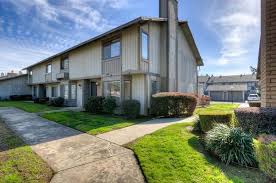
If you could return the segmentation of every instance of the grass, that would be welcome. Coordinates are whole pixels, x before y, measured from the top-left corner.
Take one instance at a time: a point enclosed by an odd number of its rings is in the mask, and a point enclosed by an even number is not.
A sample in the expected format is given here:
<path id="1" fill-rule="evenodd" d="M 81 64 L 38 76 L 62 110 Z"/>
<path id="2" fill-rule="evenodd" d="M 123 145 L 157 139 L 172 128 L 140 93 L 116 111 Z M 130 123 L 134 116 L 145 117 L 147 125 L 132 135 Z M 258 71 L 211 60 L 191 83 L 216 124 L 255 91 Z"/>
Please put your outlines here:
<path id="1" fill-rule="evenodd" d="M 258 170 L 232 166 L 227 166 L 205 153 L 198 136 L 190 132 L 187 127 L 192 125 L 194 123 L 184 123 L 173 125 L 141 138 L 131 144 L 127 145 L 136 153 L 142 169 L 146 178 L 149 183 L 184 183 L 188 182 L 199 183 L 218 183 L 231 182 L 240 183 L 244 182 L 249 183 L 264 183 L 269 180 Z"/>
<path id="2" fill-rule="evenodd" d="M 26 182 L 31 183 L 45 183 L 50 182 L 52 175 L 52 171 L 45 162 L 44 162 L 32 151 L 30 147 L 23 143 L 23 141 L 17 137 L 5 126 L 3 122 L 0 121 L 0 183 L 22 183 Z"/>
<path id="3" fill-rule="evenodd" d="M 235 111 L 233 110 L 239 107 L 239 104 L 230 104 L 226 103 L 222 104 L 218 104 L 214 103 L 216 104 L 212 104 L 206 107 L 200 107 L 196 108 L 195 113 L 195 114 L 208 113 L 215 113 L 213 112 L 220 113 L 227 113 Z"/>
<path id="4" fill-rule="evenodd" d="M 147 120 L 147 118 L 144 118 L 132 120 L 119 117 L 110 116 L 106 115 L 94 115 L 84 112 L 54 112 L 56 113 L 52 113 L 42 114 L 42 117 L 56 122 L 61 124 L 78 130 L 93 135 L 95 135 L 103 133 L 133 125 L 134 124 L 142 122 Z"/>
<path id="5" fill-rule="evenodd" d="M 38 112 L 42 112 L 54 110 L 58 109 L 57 107 L 49 106 L 45 104 L 39 104 L 31 102 L 19 101 L 0 101 L 0 107 L 14 107 L 23 110 L 27 112 L 35 113 Z"/>

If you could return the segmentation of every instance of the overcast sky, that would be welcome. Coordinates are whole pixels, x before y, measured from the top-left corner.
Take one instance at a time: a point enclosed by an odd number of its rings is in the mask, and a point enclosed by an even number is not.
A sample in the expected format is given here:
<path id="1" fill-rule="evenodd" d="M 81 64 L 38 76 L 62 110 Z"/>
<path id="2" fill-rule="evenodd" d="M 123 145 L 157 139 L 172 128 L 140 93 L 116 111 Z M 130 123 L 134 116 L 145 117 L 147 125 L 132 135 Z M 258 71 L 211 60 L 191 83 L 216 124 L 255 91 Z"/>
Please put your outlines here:
<path id="1" fill-rule="evenodd" d="M 12 70 L 18 71 L 25 67 L 66 49 L 88 39 L 140 16 L 158 16 L 158 0 L 50 0 L 0 0 L 0 72 L 6 72 Z M 201 69 L 200 74 L 205 74 L 224 75 L 250 73 L 249 66 L 256 66 L 257 62 L 260 37 L 260 0 L 179 0 L 179 18 L 188 21 L 200 52 L 205 64 Z"/>

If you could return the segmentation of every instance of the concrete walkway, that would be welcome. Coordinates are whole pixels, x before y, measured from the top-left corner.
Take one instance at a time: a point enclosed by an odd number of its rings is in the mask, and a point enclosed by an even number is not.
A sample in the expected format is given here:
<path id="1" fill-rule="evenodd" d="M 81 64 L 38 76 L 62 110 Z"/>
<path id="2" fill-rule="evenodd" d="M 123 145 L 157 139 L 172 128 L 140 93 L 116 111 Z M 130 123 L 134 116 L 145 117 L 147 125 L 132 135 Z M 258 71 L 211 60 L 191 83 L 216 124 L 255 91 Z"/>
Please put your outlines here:
<path id="1" fill-rule="evenodd" d="M 32 149 L 43 159 L 45 160 L 54 171 L 56 173 L 51 182 L 54 183 L 91 183 L 95 182 L 108 183 L 139 183 L 144 182 L 144 178 L 138 164 L 137 163 L 132 151 L 102 139 L 86 134 L 42 118 L 35 114 L 24 112 L 20 110 L 12 108 L 0 108 L 0 116 L 7 125 L 28 144 L 31 145 Z"/>
<path id="2" fill-rule="evenodd" d="M 160 129 L 168 126 L 174 124 L 186 122 L 191 122 L 195 121 L 197 117 L 193 116 L 194 117 L 184 118 L 186 119 L 180 118 L 166 118 L 156 119 L 149 121 L 124 128 L 116 130 L 102 134 L 96 136 L 98 137 L 105 140 L 115 143 L 119 145 L 123 145 L 131 142 L 141 137 L 154 132 Z"/>

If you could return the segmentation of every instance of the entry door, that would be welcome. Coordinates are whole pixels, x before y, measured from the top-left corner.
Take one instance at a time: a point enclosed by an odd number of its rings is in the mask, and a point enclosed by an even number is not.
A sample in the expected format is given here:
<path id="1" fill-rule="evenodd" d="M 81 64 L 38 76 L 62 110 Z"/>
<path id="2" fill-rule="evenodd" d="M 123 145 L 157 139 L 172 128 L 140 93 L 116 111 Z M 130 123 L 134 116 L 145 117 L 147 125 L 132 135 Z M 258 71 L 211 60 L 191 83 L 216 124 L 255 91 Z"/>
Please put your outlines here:
<path id="1" fill-rule="evenodd" d="M 97 96 L 97 87 L 96 82 L 91 82 L 91 96 Z"/>

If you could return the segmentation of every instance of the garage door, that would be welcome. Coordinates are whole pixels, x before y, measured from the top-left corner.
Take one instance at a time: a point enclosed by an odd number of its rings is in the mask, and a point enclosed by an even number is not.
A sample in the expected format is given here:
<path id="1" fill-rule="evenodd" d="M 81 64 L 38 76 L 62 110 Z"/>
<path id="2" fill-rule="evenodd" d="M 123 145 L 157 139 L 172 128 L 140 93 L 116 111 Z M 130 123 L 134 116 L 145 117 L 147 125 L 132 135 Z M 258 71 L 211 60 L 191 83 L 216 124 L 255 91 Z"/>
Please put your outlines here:
<path id="1" fill-rule="evenodd" d="M 223 101 L 224 100 L 223 97 L 224 92 L 216 91 L 212 91 L 211 93 L 210 91 L 210 96 L 212 101 Z"/>
<path id="2" fill-rule="evenodd" d="M 230 91 L 228 95 L 229 97 L 228 96 L 229 101 L 232 101 L 232 94 L 233 96 L 233 101 L 236 102 L 243 102 L 243 92 L 235 91 L 231 92 Z"/>

